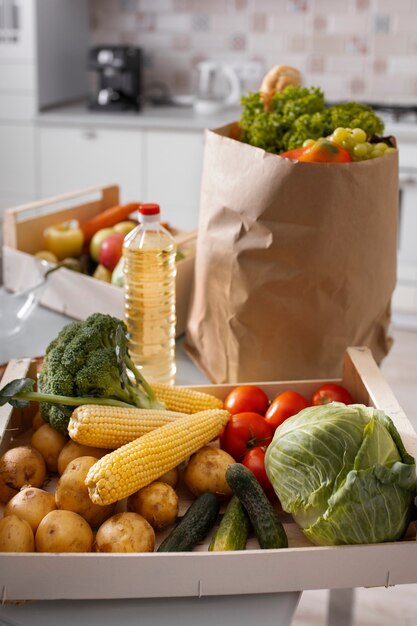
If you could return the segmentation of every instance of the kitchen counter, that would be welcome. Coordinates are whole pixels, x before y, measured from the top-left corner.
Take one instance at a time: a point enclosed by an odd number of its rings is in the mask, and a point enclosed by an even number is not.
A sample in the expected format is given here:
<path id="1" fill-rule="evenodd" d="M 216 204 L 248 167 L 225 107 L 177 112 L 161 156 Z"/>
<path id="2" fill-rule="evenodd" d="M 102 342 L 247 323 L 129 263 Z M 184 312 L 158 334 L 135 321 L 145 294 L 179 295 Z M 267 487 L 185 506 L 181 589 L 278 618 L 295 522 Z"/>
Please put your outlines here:
<path id="1" fill-rule="evenodd" d="M 242 107 L 231 107 L 217 113 L 206 115 L 196 113 L 192 106 L 155 106 L 145 105 L 140 112 L 130 111 L 110 112 L 89 110 L 84 102 L 76 102 L 44 110 L 37 114 L 37 120 L 40 125 L 45 125 L 90 126 L 145 129 L 168 129 L 189 131 L 203 130 L 207 128 L 217 128 L 239 119 L 241 114 Z M 385 122 L 385 135 L 393 135 L 400 141 L 417 141 L 417 124 L 412 122 L 395 122 L 388 118 Z"/>
<path id="2" fill-rule="evenodd" d="M 391 135 L 395 136 L 398 142 L 413 142 L 417 141 L 417 123 L 386 122 L 385 127 L 385 135 Z"/>
<path id="3" fill-rule="evenodd" d="M 37 122 L 41 125 L 64 125 L 69 126 L 108 127 L 144 129 L 167 129 L 189 131 L 203 130 L 207 128 L 218 128 L 240 118 L 240 107 L 229 108 L 215 114 L 207 115 L 196 113 L 192 106 L 145 106 L 140 112 L 130 111 L 110 112 L 89 110 L 84 102 L 79 102 L 42 111 L 37 115 Z"/>

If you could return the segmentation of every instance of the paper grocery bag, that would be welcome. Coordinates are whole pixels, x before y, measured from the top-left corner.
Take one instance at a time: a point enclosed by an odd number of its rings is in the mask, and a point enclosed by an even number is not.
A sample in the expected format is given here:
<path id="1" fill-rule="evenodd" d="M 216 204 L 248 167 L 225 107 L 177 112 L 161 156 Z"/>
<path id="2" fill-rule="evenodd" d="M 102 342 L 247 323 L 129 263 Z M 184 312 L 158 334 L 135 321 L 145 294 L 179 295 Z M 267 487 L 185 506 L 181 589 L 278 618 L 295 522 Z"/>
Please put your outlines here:
<path id="1" fill-rule="evenodd" d="M 388 334 L 391 297 L 395 286 L 398 206 L 398 154 L 394 153 L 368 161 L 340 164 L 294 162 L 235 140 L 236 125 L 230 125 L 206 134 L 193 294 L 187 324 L 186 349 L 213 383 L 341 377 L 343 353 L 348 346 L 368 345 L 378 363 L 388 352 L 392 342 Z"/>

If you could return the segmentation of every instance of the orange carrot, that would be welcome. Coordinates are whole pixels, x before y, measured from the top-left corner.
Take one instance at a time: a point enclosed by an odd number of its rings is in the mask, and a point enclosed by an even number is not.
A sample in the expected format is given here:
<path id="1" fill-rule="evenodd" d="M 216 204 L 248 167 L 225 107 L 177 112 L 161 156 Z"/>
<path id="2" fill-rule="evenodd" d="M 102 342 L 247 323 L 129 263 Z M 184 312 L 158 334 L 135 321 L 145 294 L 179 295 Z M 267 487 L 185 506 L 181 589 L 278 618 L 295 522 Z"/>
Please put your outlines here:
<path id="1" fill-rule="evenodd" d="M 129 215 L 139 209 L 139 203 L 130 203 L 123 205 L 117 205 L 106 209 L 92 218 L 80 223 L 79 226 L 84 235 L 84 243 L 90 241 L 94 234 L 99 230 L 103 228 L 111 227 L 121 221 L 128 219 Z"/>

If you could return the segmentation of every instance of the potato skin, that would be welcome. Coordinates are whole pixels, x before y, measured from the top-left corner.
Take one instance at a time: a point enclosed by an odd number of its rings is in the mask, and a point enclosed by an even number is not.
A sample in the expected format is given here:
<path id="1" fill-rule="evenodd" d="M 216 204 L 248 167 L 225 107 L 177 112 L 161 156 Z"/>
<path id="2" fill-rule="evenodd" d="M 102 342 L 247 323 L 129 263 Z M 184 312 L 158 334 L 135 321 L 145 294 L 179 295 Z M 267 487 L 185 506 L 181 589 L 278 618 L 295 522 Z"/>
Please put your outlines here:
<path id="1" fill-rule="evenodd" d="M 232 491 L 227 482 L 225 476 L 227 467 L 231 464 L 236 463 L 233 457 L 221 449 L 208 446 L 204 446 L 192 455 L 184 472 L 184 481 L 188 489 L 196 496 L 198 496 L 207 491 L 215 494 L 221 501 L 231 497 Z"/>
<path id="2" fill-rule="evenodd" d="M 58 468 L 57 465 L 59 454 L 67 442 L 67 438 L 61 433 L 55 430 L 49 423 L 45 423 L 35 430 L 31 439 L 31 446 L 39 451 L 42 455 L 45 461 L 47 469 L 52 472 L 57 472 Z"/>
<path id="3" fill-rule="evenodd" d="M 93 543 L 93 531 L 87 522 L 79 515 L 71 511 L 55 510 L 47 514 L 40 523 L 36 532 L 35 539 L 36 552 L 91 552 Z"/>
<path id="4" fill-rule="evenodd" d="M 9 515 L 1 519 L 0 520 L 0 552 L 33 552 L 35 549 L 34 535 L 32 529 L 27 521 L 21 519 L 15 515 Z"/>
<path id="5" fill-rule="evenodd" d="M 175 489 L 178 483 L 179 479 L 179 471 L 178 467 L 175 467 L 164 474 L 158 478 L 158 481 L 161 482 L 165 483 L 169 485 Z"/>
<path id="6" fill-rule="evenodd" d="M 32 421 L 32 428 L 34 431 L 38 429 L 41 426 L 47 423 L 43 418 L 39 410 L 37 412 L 33 418 Z"/>
<path id="7" fill-rule="evenodd" d="M 92 456 L 81 456 L 70 462 L 57 482 L 55 493 L 55 501 L 58 509 L 72 511 L 83 517 L 89 524 L 93 528 L 98 526 L 114 512 L 115 504 L 104 506 L 93 503 L 90 499 L 85 481 L 89 469 L 96 463 L 98 459 Z"/>
<path id="8" fill-rule="evenodd" d="M 72 461 L 82 456 L 91 456 L 99 459 L 111 451 L 109 450 L 92 447 L 80 444 L 72 440 L 69 440 L 62 449 L 58 457 L 57 467 L 59 475 L 62 475 L 68 464 Z"/>
<path id="9" fill-rule="evenodd" d="M 31 487 L 23 487 L 6 505 L 4 511 L 4 516 L 15 515 L 20 519 L 26 520 L 31 527 L 33 532 L 35 533 L 41 521 L 45 515 L 56 508 L 54 495 L 42 489 Z"/>
<path id="10" fill-rule="evenodd" d="M 19 446 L 6 451 L 0 459 L 0 502 L 7 503 L 13 496 L 17 494 L 24 485 L 30 485 L 34 487 L 41 487 L 44 482 L 46 474 L 46 466 L 42 454 L 30 446 Z"/>
<path id="11" fill-rule="evenodd" d="M 98 552 L 126 553 L 131 552 L 153 552 L 155 545 L 155 532 L 151 525 L 140 515 L 134 512 L 122 512 L 111 517 L 102 524 L 97 532 L 95 542 L 95 551 Z"/>
<path id="12" fill-rule="evenodd" d="M 169 484 L 160 481 L 156 481 L 127 497 L 127 507 L 128 511 L 133 511 L 144 517 L 155 530 L 161 529 L 173 523 L 178 515 L 179 503 L 179 499 L 175 491 Z"/>

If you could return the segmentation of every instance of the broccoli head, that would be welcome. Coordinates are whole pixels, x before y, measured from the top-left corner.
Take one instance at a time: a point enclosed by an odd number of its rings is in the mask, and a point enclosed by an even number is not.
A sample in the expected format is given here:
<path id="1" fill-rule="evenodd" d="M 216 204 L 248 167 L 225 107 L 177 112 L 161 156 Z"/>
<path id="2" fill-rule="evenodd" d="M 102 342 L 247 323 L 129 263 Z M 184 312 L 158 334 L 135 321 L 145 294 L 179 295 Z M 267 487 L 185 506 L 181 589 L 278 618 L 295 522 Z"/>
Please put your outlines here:
<path id="1" fill-rule="evenodd" d="M 43 364 L 38 381 L 39 394 L 85 399 L 96 398 L 104 405 L 108 401 L 119 401 L 128 405 L 144 408 L 164 408 L 163 404 L 157 400 L 151 388 L 130 359 L 127 340 L 127 328 L 123 321 L 106 314 L 95 313 L 83 321 L 73 322 L 65 326 L 47 348 Z M 66 433 L 74 402 L 67 405 L 64 398 L 62 403 L 41 402 L 41 414 L 56 430 Z"/>

